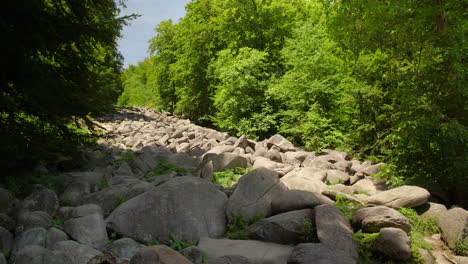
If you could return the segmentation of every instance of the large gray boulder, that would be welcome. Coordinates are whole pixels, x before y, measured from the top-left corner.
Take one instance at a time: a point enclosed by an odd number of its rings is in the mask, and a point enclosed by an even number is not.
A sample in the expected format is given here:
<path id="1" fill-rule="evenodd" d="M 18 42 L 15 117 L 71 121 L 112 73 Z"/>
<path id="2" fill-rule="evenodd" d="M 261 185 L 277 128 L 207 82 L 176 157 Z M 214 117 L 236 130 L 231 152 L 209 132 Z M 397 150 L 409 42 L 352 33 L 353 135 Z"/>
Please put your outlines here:
<path id="1" fill-rule="evenodd" d="M 268 216 L 272 215 L 272 209 L 271 204 L 273 199 L 281 194 L 285 190 L 284 185 L 280 183 L 278 175 L 275 171 L 264 168 L 258 168 L 242 176 L 239 181 L 236 189 L 229 199 L 227 206 L 227 214 L 230 221 L 234 215 L 240 214 L 247 219 L 250 219 L 256 216 L 268 217 Z"/>
<path id="2" fill-rule="evenodd" d="M 131 259 L 132 256 L 136 254 L 139 250 L 146 247 L 146 246 L 139 243 L 130 238 L 123 238 L 118 240 L 117 240 L 108 245 L 103 249 L 103 253 L 112 253 L 116 255 L 117 257 L 122 258 Z"/>
<path id="3" fill-rule="evenodd" d="M 461 208 L 453 208 L 442 214 L 439 218 L 439 225 L 441 232 L 442 238 L 447 244 L 450 248 L 454 249 L 458 241 L 468 240 L 468 211 Z"/>
<path id="4" fill-rule="evenodd" d="M 278 134 L 277 134 L 268 139 L 267 141 L 267 145 L 270 149 L 273 145 L 279 147 L 282 152 L 293 151 L 295 151 L 295 148 L 293 144 L 288 140 L 282 136 Z"/>
<path id="5" fill-rule="evenodd" d="M 251 264 L 282 264 L 286 263 L 294 247 L 252 240 L 240 240 L 218 239 L 202 238 L 199 243 L 198 247 L 208 255 L 208 261 L 225 256 L 237 255 L 242 256 L 248 259 Z"/>
<path id="6" fill-rule="evenodd" d="M 434 217 L 438 218 L 442 215 L 447 212 L 447 208 L 445 205 L 437 203 L 432 202 L 428 202 L 428 203 L 422 205 L 415 208 L 414 208 L 417 212 L 420 215 L 430 217 Z"/>
<path id="7" fill-rule="evenodd" d="M 9 215 L 13 214 L 20 204 L 18 199 L 16 199 L 12 193 L 8 190 L 0 187 L 0 213 L 3 213 Z"/>
<path id="8" fill-rule="evenodd" d="M 290 190 L 301 190 L 310 192 L 321 193 L 327 186 L 320 178 L 322 174 L 318 173 L 314 173 L 306 174 L 305 173 L 297 174 L 291 173 L 281 178 L 281 182 Z"/>
<path id="9" fill-rule="evenodd" d="M 373 233 L 379 232 L 381 228 L 388 227 L 392 227 L 399 228 L 403 230 L 408 233 L 411 231 L 411 226 L 408 219 L 406 217 L 396 210 L 385 206 L 377 206 L 373 207 L 369 207 L 361 209 L 355 212 L 352 216 L 350 220 L 351 224 L 355 230 L 362 229 L 364 232 Z"/>
<path id="10" fill-rule="evenodd" d="M 138 251 L 130 260 L 130 264 L 156 264 L 154 263 L 163 264 L 193 264 L 189 260 L 176 251 L 164 245 L 160 245 L 158 246 L 152 246 L 143 248 Z"/>
<path id="11" fill-rule="evenodd" d="M 340 249 L 344 251 L 356 261 L 358 258 L 358 246 L 352 237 L 353 231 L 342 212 L 333 205 L 319 205 L 314 208 L 317 232 L 317 235 L 321 243 Z"/>
<path id="12" fill-rule="evenodd" d="M 63 231 L 54 227 L 47 229 L 46 240 L 46 246 L 48 249 L 52 249 L 55 243 L 63 241 L 69 240 L 69 238 L 67 234 Z"/>
<path id="13" fill-rule="evenodd" d="M 317 196 L 321 195 L 311 192 L 299 190 L 286 190 L 277 196 L 273 198 L 272 203 L 272 209 L 274 214 L 284 213 L 285 212 L 303 209 L 312 208 L 316 206 L 321 204 L 319 197 Z"/>
<path id="14" fill-rule="evenodd" d="M 367 177 L 357 181 L 357 182 L 353 184 L 354 189 L 358 192 L 365 193 L 368 195 L 373 195 L 379 192 L 387 190 L 387 186 L 383 180 L 376 179 L 372 177 Z"/>
<path id="15" fill-rule="evenodd" d="M 400 187 L 381 192 L 368 197 L 369 204 L 382 205 L 393 208 L 408 207 L 415 207 L 423 204 L 427 202 L 430 194 L 426 189 L 416 186 L 409 186 L 405 185 Z"/>
<path id="16" fill-rule="evenodd" d="M 51 251 L 39 246 L 33 245 L 34 246 L 29 246 L 19 251 L 12 256 L 10 260 L 10 264 L 56 264 L 73 263 L 73 260 L 69 257 L 63 252 Z"/>
<path id="17" fill-rule="evenodd" d="M 48 214 L 46 212 L 40 211 L 28 212 L 30 211 L 23 211 L 19 213 L 18 218 L 16 229 L 17 232 L 20 232 L 25 231 L 29 229 L 40 227 L 46 228 L 46 229 L 52 226 L 52 217 Z"/>
<path id="18" fill-rule="evenodd" d="M 189 177 L 178 177 L 152 190 L 127 201 L 114 210 L 106 220 L 108 228 L 124 236 L 132 238 L 140 242 L 149 243 L 155 242 L 168 243 L 172 235 L 183 241 L 198 241 L 201 236 L 218 237 L 224 234 L 226 226 L 225 211 L 227 200 L 227 196 L 213 185 L 202 179 L 188 176 Z"/>
<path id="19" fill-rule="evenodd" d="M 204 263 L 207 264 L 249 264 L 253 263 L 249 261 L 249 259 L 243 256 L 235 255 L 226 255 L 228 256 L 224 256 L 216 258 L 212 258 L 208 260 Z"/>
<path id="20" fill-rule="evenodd" d="M 40 228 L 27 229 L 29 230 L 23 232 L 19 235 L 16 237 L 14 246 L 13 251 L 14 252 L 18 251 L 26 247 L 33 245 L 40 246 L 45 248 L 46 244 L 46 237 L 47 233 L 46 229 L 39 227 Z"/>
<path id="21" fill-rule="evenodd" d="M 312 264 L 310 263 L 319 264 L 354 264 L 358 262 L 346 252 L 334 246 L 321 243 L 303 243 L 305 244 L 300 244 L 295 247 L 287 263 L 290 264 Z"/>
<path id="22" fill-rule="evenodd" d="M 2 252 L 11 251 L 14 245 L 14 237 L 12 233 L 6 229 L 0 226 L 0 250 L 4 251 Z"/>
<path id="23" fill-rule="evenodd" d="M 232 169 L 238 167 L 246 168 L 248 164 L 247 159 L 244 157 L 236 154 L 230 153 L 219 153 L 221 154 L 211 155 L 210 154 L 209 158 L 205 159 L 205 162 L 212 161 L 213 165 L 213 169 L 215 172 L 218 171 L 222 171 L 226 169 Z"/>
<path id="24" fill-rule="evenodd" d="M 55 251 L 59 251 L 64 253 L 73 261 L 69 262 L 65 262 L 63 263 L 76 264 L 87 264 L 89 260 L 96 256 L 101 255 L 101 252 L 89 246 L 81 244 L 75 241 L 70 240 L 66 241 L 62 241 L 54 244 L 52 249 Z"/>
<path id="25" fill-rule="evenodd" d="M 153 185 L 147 182 L 143 182 L 136 179 L 132 179 L 124 183 L 107 187 L 102 190 L 88 195 L 83 198 L 81 204 L 95 204 L 99 205 L 102 209 L 104 216 L 108 216 L 116 207 L 122 203 L 122 200 L 128 200 L 154 188 Z"/>
<path id="26" fill-rule="evenodd" d="M 67 220 L 64 224 L 64 230 L 70 237 L 79 242 L 97 249 L 99 249 L 105 246 L 108 240 L 106 228 L 106 224 L 104 220 L 103 215 L 98 213 L 95 213 L 84 216 Z"/>
<path id="27" fill-rule="evenodd" d="M 313 209 L 304 209 L 302 210 L 292 211 L 276 215 L 268 218 L 262 219 L 251 225 L 246 230 L 246 231 L 252 239 L 281 244 L 298 244 L 306 234 L 305 222 L 311 222 L 314 226 L 315 218 Z"/>
<path id="28" fill-rule="evenodd" d="M 58 210 L 59 206 L 59 201 L 57 195 L 53 190 L 47 189 L 43 187 L 36 187 L 36 191 L 35 191 L 30 195 L 24 199 L 22 206 L 23 209 L 29 211 L 43 211 L 52 216 Z"/>
<path id="29" fill-rule="evenodd" d="M 409 259 L 411 256 L 411 245 L 410 240 L 406 232 L 398 228 L 389 227 L 381 229 L 378 237 L 372 242 L 371 249 L 374 252 L 388 259 L 395 260 L 401 260 L 403 261 Z"/>

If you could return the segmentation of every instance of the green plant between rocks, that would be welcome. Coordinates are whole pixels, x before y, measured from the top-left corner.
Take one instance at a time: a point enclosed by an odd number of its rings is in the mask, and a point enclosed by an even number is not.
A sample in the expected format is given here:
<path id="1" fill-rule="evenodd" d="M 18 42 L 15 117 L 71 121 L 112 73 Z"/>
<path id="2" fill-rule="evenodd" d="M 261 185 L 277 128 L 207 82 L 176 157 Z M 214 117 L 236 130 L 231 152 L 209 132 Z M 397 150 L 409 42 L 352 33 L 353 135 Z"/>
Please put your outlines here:
<path id="1" fill-rule="evenodd" d="M 465 239 L 459 239 L 456 243 L 454 250 L 454 251 L 457 255 L 464 256 L 468 256 L 468 238 L 463 238 Z"/>
<path id="2" fill-rule="evenodd" d="M 301 243 L 317 243 L 320 241 L 318 241 L 316 228 L 313 222 L 311 221 L 305 221 L 304 224 L 304 233 L 300 238 Z"/>
<path id="3" fill-rule="evenodd" d="M 138 154 L 131 152 L 123 152 L 119 154 L 120 161 L 121 160 L 127 162 L 129 162 L 138 157 Z"/>
<path id="4" fill-rule="evenodd" d="M 246 240 L 250 239 L 248 233 L 244 230 L 249 226 L 264 218 L 261 216 L 255 216 L 250 219 L 251 220 L 246 220 L 242 214 L 239 213 L 232 216 L 231 222 L 228 224 L 226 233 L 224 236 L 230 239 L 237 240 Z"/>
<path id="5" fill-rule="evenodd" d="M 362 205 L 357 204 L 349 200 L 347 200 L 345 196 L 341 194 L 337 194 L 335 199 L 336 199 L 335 203 L 334 205 L 343 213 L 347 220 L 349 220 L 351 217 L 353 213 L 362 208 Z"/>
<path id="6" fill-rule="evenodd" d="M 106 179 L 103 179 L 98 185 L 98 187 L 97 185 L 99 191 L 100 191 L 108 187 L 109 185 Z"/>
<path id="7" fill-rule="evenodd" d="M 237 183 L 241 176 L 242 176 L 252 170 L 250 169 L 252 168 L 247 168 L 235 167 L 237 168 L 230 169 L 226 169 L 222 171 L 216 172 L 213 173 L 213 183 L 221 185 L 224 187 L 229 187 L 236 183 Z"/>
<path id="8" fill-rule="evenodd" d="M 55 216 L 52 221 L 52 225 L 56 228 L 62 230 L 63 230 L 64 220 L 56 216 Z"/>
<path id="9" fill-rule="evenodd" d="M 194 246 L 198 243 L 191 241 L 186 242 L 184 241 L 179 240 L 173 235 L 170 236 L 169 244 L 168 246 L 173 249 L 180 252 L 186 248 L 191 247 L 189 246 Z"/>
<path id="10" fill-rule="evenodd" d="M 178 167 L 177 165 L 172 163 L 161 161 L 160 161 L 156 167 L 156 168 L 149 172 L 144 175 L 145 178 L 149 179 L 154 177 L 163 175 L 171 171 L 175 172 L 179 174 L 192 174 L 193 172 L 192 170 L 185 168 Z"/>

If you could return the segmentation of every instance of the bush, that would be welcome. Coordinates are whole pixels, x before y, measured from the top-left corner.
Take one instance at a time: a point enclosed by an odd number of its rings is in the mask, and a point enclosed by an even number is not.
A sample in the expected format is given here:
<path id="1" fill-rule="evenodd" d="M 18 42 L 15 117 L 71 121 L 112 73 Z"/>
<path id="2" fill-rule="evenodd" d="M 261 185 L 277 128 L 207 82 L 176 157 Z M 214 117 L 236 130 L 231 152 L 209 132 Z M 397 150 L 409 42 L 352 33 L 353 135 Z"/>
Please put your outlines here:
<path id="1" fill-rule="evenodd" d="M 237 240 L 247 240 L 249 239 L 248 234 L 245 230 L 248 226 L 253 224 L 264 217 L 259 216 L 256 216 L 252 217 L 248 222 L 241 214 L 237 214 L 235 215 L 234 215 L 230 223 L 228 224 L 227 229 L 228 229 L 225 235 L 226 238 Z"/>
<path id="2" fill-rule="evenodd" d="M 213 175 L 213 183 L 221 185 L 224 187 L 229 187 L 236 183 L 240 178 L 243 175 L 251 171 L 251 168 L 242 168 L 238 167 L 233 169 L 228 169 L 218 172 L 214 172 Z"/>

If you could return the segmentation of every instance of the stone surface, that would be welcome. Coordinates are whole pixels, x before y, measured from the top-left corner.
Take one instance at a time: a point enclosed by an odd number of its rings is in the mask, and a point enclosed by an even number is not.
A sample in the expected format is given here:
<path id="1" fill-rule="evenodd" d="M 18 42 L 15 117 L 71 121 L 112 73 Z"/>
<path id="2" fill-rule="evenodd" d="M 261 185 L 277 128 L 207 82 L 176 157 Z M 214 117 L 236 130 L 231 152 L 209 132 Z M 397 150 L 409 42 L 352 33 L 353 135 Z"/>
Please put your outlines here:
<path id="1" fill-rule="evenodd" d="M 321 243 L 334 247 L 338 248 L 346 252 L 350 256 L 357 261 L 358 255 L 358 250 L 356 242 L 353 240 L 352 236 L 353 232 L 348 222 L 345 218 L 342 212 L 333 205 L 319 205 L 314 208 L 316 225 L 317 231 L 317 235 Z"/>
<path id="2" fill-rule="evenodd" d="M 106 246 L 102 251 L 105 253 L 112 253 L 116 255 L 117 257 L 121 258 L 132 259 L 130 258 L 138 252 L 138 251 L 146 246 L 139 243 L 130 238 L 124 238 L 117 240 Z"/>
<path id="3" fill-rule="evenodd" d="M 236 189 L 229 199 L 227 206 L 227 214 L 230 221 L 234 215 L 239 214 L 243 215 L 246 219 L 250 219 L 256 216 L 269 217 L 272 213 L 272 208 L 271 204 L 273 199 L 279 195 L 285 190 L 284 186 L 280 183 L 277 173 L 271 170 L 264 168 L 258 168 L 242 176 L 239 181 Z"/>
<path id="4" fill-rule="evenodd" d="M 437 203 L 432 202 L 428 202 L 428 203 L 422 205 L 415 208 L 414 208 L 417 212 L 419 215 L 431 217 L 436 217 L 438 218 L 446 212 L 447 212 L 447 208 L 445 205 Z"/>
<path id="5" fill-rule="evenodd" d="M 333 246 L 320 243 L 303 243 L 305 244 L 300 244 L 295 247 L 287 263 L 290 264 L 348 264 L 353 264 L 357 263 L 355 259 L 351 257 L 348 253 L 338 248 Z"/>
<path id="6" fill-rule="evenodd" d="M 74 264 L 87 264 L 89 260 L 98 255 L 102 254 L 101 252 L 89 246 L 81 244 L 75 241 L 70 240 L 66 241 L 62 241 L 54 244 L 52 249 L 55 251 L 60 251 L 66 254 L 72 261 L 67 263 Z"/>
<path id="7" fill-rule="evenodd" d="M 59 207 L 59 201 L 56 193 L 49 189 L 44 188 L 36 191 L 24 199 L 22 206 L 23 209 L 29 211 L 43 211 L 51 216 L 55 214 Z"/>
<path id="8" fill-rule="evenodd" d="M 344 183 L 349 181 L 350 177 L 351 176 L 347 173 L 339 170 L 327 170 L 326 173 L 326 181 L 336 184 L 337 183 Z"/>
<path id="9" fill-rule="evenodd" d="M 141 249 L 130 259 L 130 264 L 188 264 L 193 264 L 189 260 L 176 251 L 164 245 L 157 246 L 152 246 Z"/>
<path id="10" fill-rule="evenodd" d="M 367 177 L 357 181 L 357 182 L 353 184 L 354 189 L 358 192 L 366 193 L 368 195 L 373 195 L 379 192 L 387 190 L 386 183 L 382 180 L 378 180 L 371 177 Z"/>
<path id="11" fill-rule="evenodd" d="M 14 230 L 14 229 L 16 225 L 16 221 L 11 217 L 6 214 L 2 213 L 0 213 L 0 227 L 3 227 L 8 230 Z"/>
<path id="12" fill-rule="evenodd" d="M 468 240 L 468 211 L 461 208 L 453 208 L 442 214 L 439 218 L 439 225 L 441 232 L 442 237 L 449 247 L 453 249 L 458 241 L 462 239 Z"/>
<path id="13" fill-rule="evenodd" d="M 63 231 L 54 227 L 47 229 L 46 240 L 46 247 L 49 249 L 53 248 L 54 244 L 58 242 L 69 240 L 69 238 L 67 234 Z"/>
<path id="14" fill-rule="evenodd" d="M 202 264 L 203 262 L 203 253 L 200 248 L 199 248 L 195 246 L 190 246 L 181 251 L 181 254 L 189 260 L 194 264 Z"/>
<path id="15" fill-rule="evenodd" d="M 209 259 L 205 264 L 250 264 L 253 263 L 249 261 L 248 258 L 242 256 L 236 255 L 227 255 L 229 256 L 224 256 L 216 258 Z"/>
<path id="16" fill-rule="evenodd" d="M 52 217 L 45 212 L 41 211 L 28 212 L 30 211 L 24 211 L 19 214 L 17 224 L 16 230 L 17 232 L 21 232 L 25 231 L 29 229 L 40 227 L 46 228 L 46 229 L 52 226 Z"/>
<path id="17" fill-rule="evenodd" d="M 64 224 L 64 230 L 70 237 L 79 242 L 97 249 L 99 249 L 105 246 L 108 240 L 106 229 L 106 224 L 103 217 L 101 213 L 94 213 L 92 214 L 67 220 Z"/>
<path id="18" fill-rule="evenodd" d="M 12 233 L 6 229 L 2 227 L 0 227 L 0 250 L 6 251 L 10 251 L 13 249 L 14 241 L 14 237 Z"/>
<path id="19" fill-rule="evenodd" d="M 213 165 L 213 171 L 222 171 L 226 169 L 232 169 L 238 167 L 246 168 L 248 163 L 246 158 L 242 156 L 236 154 L 228 153 L 220 153 L 222 154 L 212 155 L 205 161 L 212 161 Z"/>
<path id="20" fill-rule="evenodd" d="M 227 196 L 216 188 L 213 184 L 209 183 L 202 179 L 193 177 L 178 177 L 152 190 L 127 201 L 118 207 L 106 220 L 108 228 L 124 236 L 132 238 L 140 242 L 150 243 L 157 241 L 164 243 L 168 243 L 171 235 L 176 236 L 179 240 L 190 241 L 197 241 L 202 236 L 218 237 L 224 234 L 226 224 L 225 215 L 225 211 L 227 200 Z"/>
<path id="21" fill-rule="evenodd" d="M 361 229 L 365 232 L 370 233 L 375 233 L 379 232 L 381 228 L 388 227 L 392 227 L 399 228 L 403 230 L 408 233 L 411 231 L 411 226 L 408 219 L 406 217 L 396 210 L 385 206 L 376 206 L 374 207 L 369 207 L 361 209 L 355 212 L 352 216 L 350 220 L 351 224 L 355 230 Z"/>
<path id="22" fill-rule="evenodd" d="M 13 252 L 19 251 L 20 250 L 26 247 L 34 245 L 39 246 L 45 248 L 46 244 L 46 237 L 47 233 L 46 229 L 42 228 L 34 228 L 23 232 L 19 235 L 16 237 L 14 245 Z"/>
<path id="23" fill-rule="evenodd" d="M 295 148 L 293 144 L 288 140 L 282 136 L 278 134 L 276 134 L 267 140 L 267 146 L 270 148 L 274 145 L 280 148 L 282 152 L 293 151 L 295 150 Z"/>
<path id="24" fill-rule="evenodd" d="M 371 249 L 374 252 L 386 258 L 393 260 L 406 260 L 410 258 L 411 254 L 411 245 L 410 240 L 406 232 L 397 228 L 390 227 L 381 229 L 378 237 L 372 242 Z"/>
<path id="25" fill-rule="evenodd" d="M 306 234 L 305 223 L 306 221 L 310 222 L 314 225 L 315 218 L 313 209 L 303 209 L 300 210 L 283 213 L 268 218 L 262 219 L 251 225 L 246 230 L 246 231 L 252 239 L 281 244 L 298 244 Z"/>
<path id="26" fill-rule="evenodd" d="M 291 174 L 293 175 L 287 175 L 281 178 L 281 182 L 289 189 L 292 190 L 300 190 L 318 193 L 320 193 L 328 186 L 314 175 L 306 175 L 302 176 Z"/>
<path id="27" fill-rule="evenodd" d="M 263 263 L 268 264 L 282 264 L 286 263 L 293 250 L 293 247 L 284 245 L 251 240 L 240 240 L 218 239 L 202 238 L 199 243 L 198 247 L 208 255 L 208 261 L 225 256 L 237 255 L 242 256 L 248 259 L 251 264 L 259 264 Z"/>
<path id="28" fill-rule="evenodd" d="M 41 246 L 34 245 L 22 249 L 15 253 L 14 253 L 10 259 L 10 263 L 13 264 L 46 264 L 42 262 L 45 254 L 46 256 L 49 251 Z"/>
<path id="29" fill-rule="evenodd" d="M 406 185 L 378 193 L 369 197 L 367 201 L 371 204 L 382 205 L 393 208 L 408 207 L 415 207 L 423 204 L 427 202 L 430 194 L 426 189 L 416 186 L 408 186 Z"/>
<path id="30" fill-rule="evenodd" d="M 279 194 L 278 196 L 274 197 L 271 204 L 273 213 L 275 214 L 302 209 L 313 208 L 316 206 L 321 204 L 317 194 L 312 192 L 305 191 L 299 190 L 286 190 Z"/>

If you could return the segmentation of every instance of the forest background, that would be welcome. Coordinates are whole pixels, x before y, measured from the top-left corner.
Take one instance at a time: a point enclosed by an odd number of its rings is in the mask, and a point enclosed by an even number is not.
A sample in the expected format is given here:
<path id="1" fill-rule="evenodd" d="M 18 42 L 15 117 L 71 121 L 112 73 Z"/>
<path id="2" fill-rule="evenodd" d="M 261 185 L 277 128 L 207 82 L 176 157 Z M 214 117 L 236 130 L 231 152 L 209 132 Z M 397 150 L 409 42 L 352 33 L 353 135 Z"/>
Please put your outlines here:
<path id="1" fill-rule="evenodd" d="M 61 166 L 79 158 L 80 151 L 92 144 L 94 138 L 75 125 L 83 120 L 91 126 L 92 115 L 111 110 L 115 102 L 122 106 L 144 106 L 186 117 L 199 124 L 260 140 L 279 132 L 297 144 L 311 150 L 330 148 L 344 150 L 356 157 L 388 163 L 381 175 L 394 185 L 408 183 L 427 186 L 436 184 L 460 194 L 467 181 L 466 143 L 468 135 L 465 123 L 467 94 L 465 82 L 467 48 L 464 40 L 467 29 L 467 1 L 423 0 L 372 1 L 368 0 L 193 0 L 186 6 L 187 14 L 179 22 L 165 21 L 156 26 L 155 36 L 149 43 L 150 56 L 138 64 L 122 71 L 122 59 L 116 48 L 120 30 L 134 16 L 118 17 L 124 2 L 116 3 L 112 0 L 62 1 L 41 0 L 27 1 L 9 1 L 1 12 L 0 29 L 5 40 L 0 45 L 2 54 L 0 81 L 0 135 L 3 140 L 1 151 L 2 165 L 10 170 L 34 166 L 39 162 Z"/>

